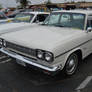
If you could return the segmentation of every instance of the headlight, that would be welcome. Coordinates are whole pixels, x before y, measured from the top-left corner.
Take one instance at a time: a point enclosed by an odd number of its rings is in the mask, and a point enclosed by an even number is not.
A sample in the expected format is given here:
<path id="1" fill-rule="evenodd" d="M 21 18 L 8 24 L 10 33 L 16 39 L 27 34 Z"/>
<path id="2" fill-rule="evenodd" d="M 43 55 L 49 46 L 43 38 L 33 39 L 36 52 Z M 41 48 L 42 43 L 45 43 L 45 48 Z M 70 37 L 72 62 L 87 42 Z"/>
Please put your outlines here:
<path id="1" fill-rule="evenodd" d="M 6 47 L 6 42 L 7 41 L 3 40 L 3 46 Z"/>
<path id="2" fill-rule="evenodd" d="M 45 52 L 45 60 L 48 62 L 52 62 L 54 58 L 53 54 L 49 52 Z"/>
<path id="3" fill-rule="evenodd" d="M 3 39 L 0 38 L 0 47 L 4 46 L 3 45 Z"/>
<path id="4" fill-rule="evenodd" d="M 44 52 L 41 50 L 37 50 L 37 54 L 36 52 L 37 55 L 36 55 L 38 59 L 44 59 Z"/>
<path id="5" fill-rule="evenodd" d="M 54 59 L 54 55 L 50 52 L 42 50 L 37 50 L 36 53 L 37 58 L 43 60 L 44 60 L 48 62 L 52 62 Z"/>

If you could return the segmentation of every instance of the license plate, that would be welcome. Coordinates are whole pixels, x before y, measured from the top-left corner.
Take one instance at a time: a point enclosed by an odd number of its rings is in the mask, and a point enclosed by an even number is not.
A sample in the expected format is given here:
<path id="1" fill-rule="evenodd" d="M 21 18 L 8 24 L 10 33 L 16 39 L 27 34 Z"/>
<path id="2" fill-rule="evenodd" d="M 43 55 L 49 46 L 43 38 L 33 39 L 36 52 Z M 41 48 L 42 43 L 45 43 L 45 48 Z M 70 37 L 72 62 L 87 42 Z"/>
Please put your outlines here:
<path id="1" fill-rule="evenodd" d="M 25 67 L 26 67 L 26 65 L 23 61 L 19 60 L 16 59 L 17 64 L 19 64 Z"/>

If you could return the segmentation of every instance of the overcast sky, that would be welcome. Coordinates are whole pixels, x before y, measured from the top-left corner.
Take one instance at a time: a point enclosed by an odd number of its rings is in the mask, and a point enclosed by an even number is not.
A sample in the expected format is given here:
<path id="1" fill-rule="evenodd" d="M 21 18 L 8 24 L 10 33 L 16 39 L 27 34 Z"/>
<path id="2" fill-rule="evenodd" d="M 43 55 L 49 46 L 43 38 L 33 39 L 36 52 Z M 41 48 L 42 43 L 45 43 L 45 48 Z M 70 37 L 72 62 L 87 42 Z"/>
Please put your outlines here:
<path id="1" fill-rule="evenodd" d="M 0 4 L 2 4 L 2 6 L 6 8 L 7 7 L 16 7 L 17 6 L 16 1 L 17 0 L 0 0 Z M 63 3 L 65 1 L 77 1 L 75 2 L 80 1 L 91 1 L 92 3 L 92 0 L 50 0 L 54 3 Z M 33 3 L 31 4 L 34 4 L 45 3 L 43 2 L 47 0 L 29 0 Z"/>

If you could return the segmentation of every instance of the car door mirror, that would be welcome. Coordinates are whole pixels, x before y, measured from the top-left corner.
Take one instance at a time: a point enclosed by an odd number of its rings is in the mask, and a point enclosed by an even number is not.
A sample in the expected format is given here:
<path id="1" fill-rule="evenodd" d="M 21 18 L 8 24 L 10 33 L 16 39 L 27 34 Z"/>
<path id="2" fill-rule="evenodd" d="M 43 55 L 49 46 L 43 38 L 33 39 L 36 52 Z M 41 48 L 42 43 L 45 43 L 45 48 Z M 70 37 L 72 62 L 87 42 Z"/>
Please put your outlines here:
<path id="1" fill-rule="evenodd" d="M 92 27 L 88 27 L 87 29 L 87 33 L 92 31 Z"/>

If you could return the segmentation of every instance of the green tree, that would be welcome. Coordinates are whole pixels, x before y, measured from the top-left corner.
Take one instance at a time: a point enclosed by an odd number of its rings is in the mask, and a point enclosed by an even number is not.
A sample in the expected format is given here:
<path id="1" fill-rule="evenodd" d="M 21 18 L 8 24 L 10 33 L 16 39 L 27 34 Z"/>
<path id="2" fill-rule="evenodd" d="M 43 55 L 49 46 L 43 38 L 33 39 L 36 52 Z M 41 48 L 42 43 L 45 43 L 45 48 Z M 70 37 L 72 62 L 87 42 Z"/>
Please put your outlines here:
<path id="1" fill-rule="evenodd" d="M 27 0 L 16 0 L 17 3 L 20 3 L 20 7 L 22 8 L 26 8 L 30 3 L 31 5 L 31 1 Z"/>
<path id="2" fill-rule="evenodd" d="M 2 9 L 2 5 L 0 3 L 0 9 Z"/>

